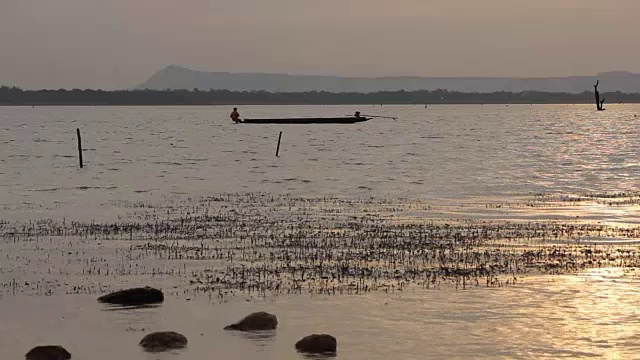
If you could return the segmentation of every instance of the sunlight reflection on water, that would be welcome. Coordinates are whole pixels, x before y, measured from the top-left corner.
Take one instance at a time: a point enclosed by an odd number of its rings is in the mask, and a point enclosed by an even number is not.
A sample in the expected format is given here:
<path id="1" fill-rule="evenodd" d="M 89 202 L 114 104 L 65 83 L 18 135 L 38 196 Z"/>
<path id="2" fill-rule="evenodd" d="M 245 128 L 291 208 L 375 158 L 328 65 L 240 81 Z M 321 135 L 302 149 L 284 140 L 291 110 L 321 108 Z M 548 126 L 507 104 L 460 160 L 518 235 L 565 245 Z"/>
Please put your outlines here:
<path id="1" fill-rule="evenodd" d="M 224 107 L 0 107 L 0 121 L 8 130 L 0 134 L 0 161 L 6 190 L 0 196 L 0 204 L 12 211 L 17 208 L 73 217 L 81 206 L 83 213 L 98 216 L 103 212 L 102 206 L 121 200 L 160 201 L 173 194 L 196 196 L 219 192 L 260 191 L 306 195 L 338 194 L 344 196 L 407 196 L 426 199 L 456 199 L 462 202 L 474 197 L 483 197 L 501 201 L 531 193 L 564 194 L 638 190 L 640 140 L 633 114 L 640 112 L 639 105 L 611 105 L 606 112 L 596 112 L 588 105 L 488 106 L 387 106 L 370 109 L 381 115 L 399 116 L 399 121 L 374 120 L 353 126 L 232 126 Z M 248 106 L 242 109 L 244 115 L 255 117 L 318 116 L 351 113 L 353 109 L 370 110 L 367 106 Z M 75 127 L 81 127 L 86 150 L 84 170 L 77 169 Z M 280 158 L 276 158 L 274 152 L 279 130 L 284 132 Z"/>
<path id="2" fill-rule="evenodd" d="M 400 122 L 373 121 L 353 127 L 257 127 L 228 125 L 226 107 L 76 107 L 0 108 L 0 123 L 10 131 L 0 132 L 0 156 L 2 221 L 47 218 L 108 221 L 129 216 L 122 204 L 147 206 L 226 192 L 260 191 L 308 196 L 375 197 L 416 199 L 415 203 L 396 212 L 390 221 L 447 221 L 471 219 L 497 221 L 558 221 L 566 223 L 630 227 L 639 225 L 640 195 L 616 196 L 609 193 L 639 191 L 640 166 L 636 158 L 640 150 L 640 136 L 631 117 L 640 110 L 637 105 L 611 105 L 606 113 L 596 113 L 588 106 L 434 106 L 430 107 L 392 106 L 374 109 L 378 114 L 400 116 Z M 187 334 L 190 347 L 175 354 L 159 354 L 152 359 L 201 359 L 212 355 L 225 359 L 301 359 L 292 346 L 300 337 L 312 332 L 329 332 L 339 337 L 338 359 L 507 358 L 634 358 L 640 351 L 636 325 L 640 314 L 639 277 L 631 268 L 590 269 L 576 275 L 530 277 L 512 287 L 456 291 L 449 289 L 355 296 L 289 296 L 261 301 L 210 304 L 204 296 L 187 301 L 175 292 L 162 307 L 105 312 L 92 296 L 0 296 L 0 359 L 17 359 L 38 343 L 62 343 L 79 359 L 151 359 L 136 345 L 145 332 L 171 329 Z M 277 313 L 281 326 L 273 337 L 223 333 L 222 327 L 255 309 Z M 300 107 L 252 106 L 241 110 L 248 116 L 307 116 L 352 113 L 353 107 Z M 606 232 L 556 242 L 638 245 L 638 236 L 608 236 Z M 61 272 L 73 270 L 98 253 L 93 243 L 82 242 L 79 255 L 65 257 Z M 18 251 L 10 255 L 23 261 L 2 276 L 6 280 L 28 272 L 37 261 Z M 80 125 L 86 144 L 86 168 L 77 170 L 74 135 Z M 113 276 L 96 285 L 131 285 L 149 278 Z M 35 258 L 53 254 L 56 243 L 25 244 L 40 249 Z M 281 158 L 274 157 L 274 142 L 279 131 L 284 131 Z"/>
<path id="3" fill-rule="evenodd" d="M 0 330 L 0 356 L 7 359 L 20 358 L 34 343 L 57 342 L 67 345 L 76 358 L 102 360 L 117 358 L 149 359 L 136 344 L 147 332 L 168 329 L 185 333 L 189 339 L 188 349 L 179 352 L 180 359 L 201 359 L 214 352 L 219 359 L 301 359 L 292 346 L 304 333 L 327 332 L 336 335 L 339 343 L 338 359 L 391 359 L 495 357 L 516 358 L 633 358 L 640 350 L 636 324 L 640 311 L 640 298 L 637 291 L 640 278 L 617 269 L 589 270 L 577 276 L 533 277 L 514 287 L 488 289 L 480 288 L 463 291 L 416 291 L 384 296 L 375 294 L 343 297 L 320 297 L 295 296 L 260 302 L 211 305 L 204 298 L 185 302 L 172 297 L 161 307 L 114 312 L 104 312 L 94 298 L 85 296 L 62 296 L 27 298 L 5 298 L 1 300 L 0 317 L 4 325 Z M 249 336 L 221 331 L 222 327 L 251 311 L 268 310 L 279 316 L 280 326 L 274 336 Z M 157 355 L 158 359 L 175 358 L 171 354 Z"/>

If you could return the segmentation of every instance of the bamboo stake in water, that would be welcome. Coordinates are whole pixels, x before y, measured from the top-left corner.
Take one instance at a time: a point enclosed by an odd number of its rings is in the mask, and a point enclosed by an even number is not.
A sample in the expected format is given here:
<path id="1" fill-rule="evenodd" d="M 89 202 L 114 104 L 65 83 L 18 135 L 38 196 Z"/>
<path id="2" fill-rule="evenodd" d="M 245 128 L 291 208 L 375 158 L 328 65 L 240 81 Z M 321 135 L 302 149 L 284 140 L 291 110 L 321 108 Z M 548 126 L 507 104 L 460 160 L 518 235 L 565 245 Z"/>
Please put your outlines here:
<path id="1" fill-rule="evenodd" d="M 81 141 L 81 136 L 79 128 L 76 129 L 77 135 L 78 146 L 79 158 L 79 162 L 80 168 L 83 168 L 82 146 Z"/>
<path id="2" fill-rule="evenodd" d="M 276 153 L 276 157 L 279 157 L 279 150 L 281 141 L 282 133 L 281 131 L 279 134 L 279 136 L 278 143 Z"/>

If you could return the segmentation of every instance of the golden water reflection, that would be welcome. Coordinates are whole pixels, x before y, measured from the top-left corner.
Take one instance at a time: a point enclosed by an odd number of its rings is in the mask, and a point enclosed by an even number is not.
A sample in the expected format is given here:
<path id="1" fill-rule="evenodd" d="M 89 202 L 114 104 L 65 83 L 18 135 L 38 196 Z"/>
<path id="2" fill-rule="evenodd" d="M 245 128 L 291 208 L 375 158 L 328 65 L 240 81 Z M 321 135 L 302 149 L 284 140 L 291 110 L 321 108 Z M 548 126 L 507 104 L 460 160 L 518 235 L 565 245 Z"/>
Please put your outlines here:
<path id="1" fill-rule="evenodd" d="M 215 351 L 216 357 L 226 359 L 303 359 L 291 346 L 304 334 L 319 332 L 331 333 L 339 339 L 338 359 L 361 360 L 405 359 L 514 358 L 537 359 L 582 358 L 633 359 L 640 353 L 640 341 L 637 324 L 640 317 L 639 274 L 615 268 L 587 270 L 577 275 L 528 277 L 516 286 L 490 289 L 481 287 L 459 292 L 448 289 L 424 291 L 420 290 L 382 294 L 378 293 L 359 296 L 292 296 L 264 301 L 236 302 L 214 305 L 199 297 L 187 302 L 172 296 L 161 307 L 121 312 L 101 311 L 101 307 L 92 296 L 0 297 L 0 321 L 7 326 L 0 327 L 0 359 L 20 358 L 35 343 L 52 342 L 64 344 L 72 351 L 74 358 L 100 360 L 119 358 L 134 360 L 149 359 L 136 345 L 145 332 L 170 329 L 184 333 L 189 339 L 189 347 L 178 354 L 160 355 L 158 359 L 203 359 Z M 275 336 L 255 339 L 222 331 L 222 327 L 249 312 L 261 310 L 278 314 L 280 325 Z"/>

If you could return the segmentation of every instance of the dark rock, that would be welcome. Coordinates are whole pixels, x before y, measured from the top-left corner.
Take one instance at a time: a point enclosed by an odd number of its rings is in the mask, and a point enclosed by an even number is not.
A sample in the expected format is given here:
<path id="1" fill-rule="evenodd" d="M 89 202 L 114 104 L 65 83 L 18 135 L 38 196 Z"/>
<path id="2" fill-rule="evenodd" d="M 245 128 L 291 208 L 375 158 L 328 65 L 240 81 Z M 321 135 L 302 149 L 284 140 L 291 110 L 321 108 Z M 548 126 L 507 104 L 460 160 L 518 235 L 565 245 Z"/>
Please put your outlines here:
<path id="1" fill-rule="evenodd" d="M 38 346 L 30 350 L 26 355 L 26 360 L 66 360 L 71 359 L 71 354 L 67 350 L 60 346 L 50 346 Z"/>
<path id="2" fill-rule="evenodd" d="M 151 333 L 147 335 L 140 341 L 140 345 L 147 351 L 157 352 L 169 350 L 174 349 L 180 349 L 186 347 L 188 342 L 186 337 L 184 335 L 174 332 L 159 332 Z"/>
<path id="3" fill-rule="evenodd" d="M 264 312 L 257 312 L 249 315 L 244 318 L 238 322 L 234 324 L 225 327 L 224 330 L 250 331 L 273 330 L 277 328 L 278 322 L 277 318 L 275 315 Z"/>
<path id="4" fill-rule="evenodd" d="M 118 291 L 98 298 L 98 302 L 104 303 L 128 306 L 144 305 L 162 303 L 164 300 L 164 295 L 160 290 L 149 287 L 145 287 L 143 288 L 137 288 Z"/>
<path id="5" fill-rule="evenodd" d="M 334 353 L 337 351 L 337 342 L 336 338 L 330 335 L 324 334 L 314 334 L 303 338 L 295 344 L 295 348 L 300 352 L 317 354 Z"/>

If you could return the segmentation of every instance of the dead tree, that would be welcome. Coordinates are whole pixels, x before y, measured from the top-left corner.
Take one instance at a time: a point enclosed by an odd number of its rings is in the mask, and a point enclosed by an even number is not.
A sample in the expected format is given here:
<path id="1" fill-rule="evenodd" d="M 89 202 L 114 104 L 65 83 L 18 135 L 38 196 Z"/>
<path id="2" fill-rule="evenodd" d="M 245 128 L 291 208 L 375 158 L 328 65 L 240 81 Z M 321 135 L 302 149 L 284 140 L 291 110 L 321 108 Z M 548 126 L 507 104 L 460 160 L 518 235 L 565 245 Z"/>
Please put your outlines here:
<path id="1" fill-rule="evenodd" d="M 605 98 L 600 99 L 600 95 L 598 89 L 599 81 L 599 79 L 595 85 L 594 84 L 595 97 L 597 109 L 598 111 L 602 111 L 605 110 L 603 106 L 605 99 Z"/>

